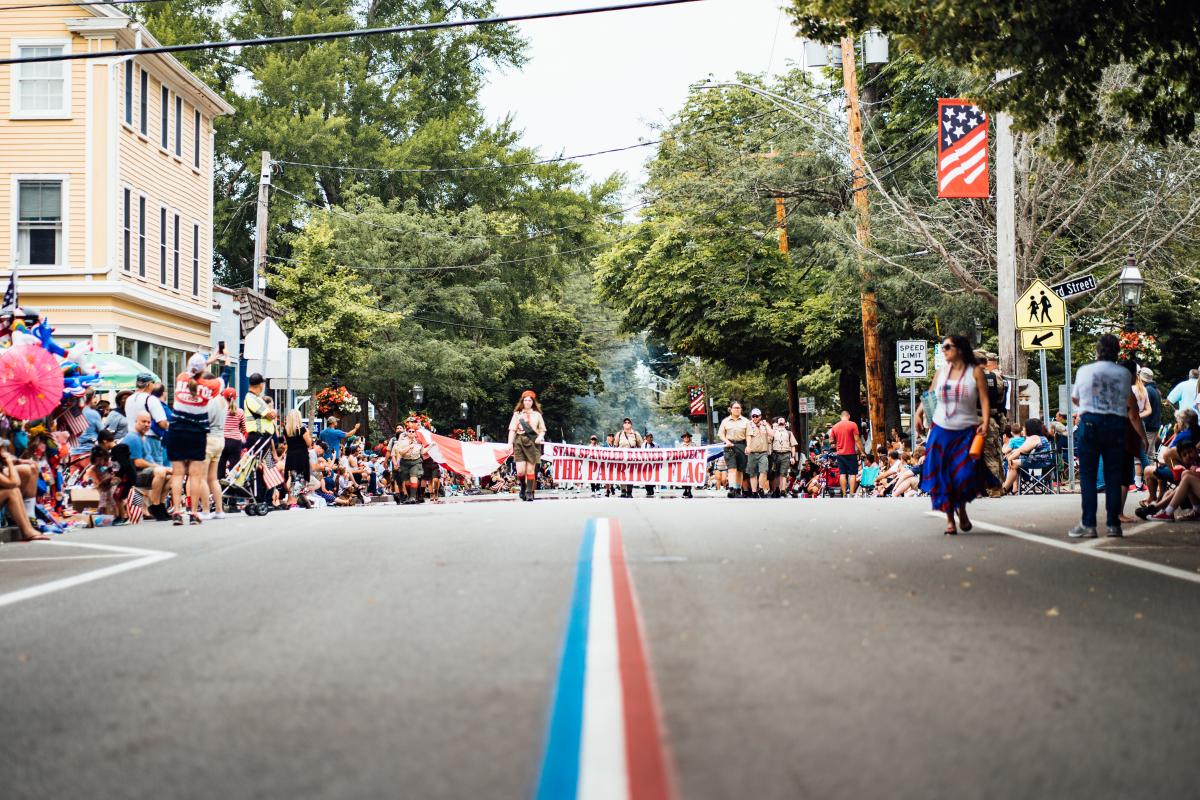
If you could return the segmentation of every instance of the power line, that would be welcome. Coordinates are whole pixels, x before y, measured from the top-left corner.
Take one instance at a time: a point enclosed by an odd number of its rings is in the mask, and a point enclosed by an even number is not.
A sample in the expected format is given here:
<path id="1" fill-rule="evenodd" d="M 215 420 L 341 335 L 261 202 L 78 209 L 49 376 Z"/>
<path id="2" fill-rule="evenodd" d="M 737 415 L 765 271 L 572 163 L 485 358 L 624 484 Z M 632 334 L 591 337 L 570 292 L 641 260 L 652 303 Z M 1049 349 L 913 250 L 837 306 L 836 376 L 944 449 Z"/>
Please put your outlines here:
<path id="1" fill-rule="evenodd" d="M 82 0 L 78 2 L 60 2 L 22 5 L 0 6 L 0 11 L 65 7 L 81 7 L 89 5 L 110 6 L 117 6 L 169 2 L 169 0 L 96 0 L 96 2 L 88 2 Z"/>
<path id="2" fill-rule="evenodd" d="M 435 31 L 556 18 L 562 18 L 701 2 L 703 0 L 638 0 L 622 4 L 489 17 L 341 31 L 171 45 L 137 49 L 70 53 L 58 55 L 0 59 L 0 65 L 148 55 L 281 44 L 301 43 L 393 34 Z"/>
<path id="3" fill-rule="evenodd" d="M 419 173 L 450 173 L 472 171 L 515 169 L 581 159 L 621 152 L 660 144 L 676 139 L 739 126 L 767 115 L 779 113 L 780 109 L 772 108 L 767 111 L 756 114 L 736 122 L 714 125 L 665 136 L 659 139 L 590 152 L 524 162 L 452 167 L 422 167 L 404 168 L 362 167 L 322 164 L 285 160 L 272 160 L 273 164 L 305 167 L 315 169 L 368 173 L 398 174 Z"/>

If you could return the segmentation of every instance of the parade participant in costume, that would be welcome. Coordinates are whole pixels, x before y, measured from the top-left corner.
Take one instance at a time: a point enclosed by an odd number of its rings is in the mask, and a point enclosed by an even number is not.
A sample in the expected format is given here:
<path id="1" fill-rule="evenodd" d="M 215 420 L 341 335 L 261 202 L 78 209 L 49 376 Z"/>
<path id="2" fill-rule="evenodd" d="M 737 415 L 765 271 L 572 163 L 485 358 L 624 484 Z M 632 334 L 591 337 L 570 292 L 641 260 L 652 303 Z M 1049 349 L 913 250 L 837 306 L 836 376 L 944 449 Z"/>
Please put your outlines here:
<path id="1" fill-rule="evenodd" d="M 735 498 L 741 495 L 741 479 L 747 467 L 746 446 L 746 438 L 751 424 L 749 420 L 743 417 L 741 403 L 735 400 L 729 407 L 730 415 L 721 422 L 717 436 L 725 444 L 725 458 L 727 469 L 727 479 L 729 488 L 728 497 Z"/>
<path id="2" fill-rule="evenodd" d="M 615 436 L 615 446 L 618 448 L 641 448 L 643 443 L 642 438 L 634 428 L 631 419 L 627 417 L 623 419 L 622 430 Z M 621 487 L 621 497 L 626 498 L 632 498 L 632 484 L 626 484 Z"/>
<path id="3" fill-rule="evenodd" d="M 407 505 L 423 502 L 420 492 L 420 481 L 423 474 L 422 457 L 424 448 L 417 434 L 418 424 L 415 418 L 410 417 L 405 422 L 405 428 L 397 433 L 393 441 L 391 451 L 392 477 L 400 492 L 393 497 L 397 503 Z"/>
<path id="4" fill-rule="evenodd" d="M 747 432 L 746 456 L 747 460 L 746 472 L 750 483 L 750 497 L 766 498 L 769 485 L 770 456 L 772 433 L 770 425 L 762 417 L 762 412 L 757 408 L 753 408 L 750 415 L 751 424 Z"/>
<path id="5" fill-rule="evenodd" d="M 533 501 L 536 487 L 536 468 L 541 459 L 541 447 L 546 431 L 545 425 L 536 394 L 529 389 L 521 394 L 508 427 L 508 444 L 512 447 L 518 481 L 524 478 L 521 500 Z"/>
<path id="6" fill-rule="evenodd" d="M 965 506 L 977 496 L 984 483 L 977 453 L 974 458 L 971 453 L 974 436 L 986 437 L 990 419 L 990 404 L 983 367 L 979 365 L 966 336 L 947 336 L 941 346 L 947 365 L 935 375 L 932 390 L 937 402 L 933 414 L 933 425 L 926 444 L 926 458 L 922 471 L 921 489 L 930 495 L 933 508 L 944 513 L 947 519 L 946 534 L 957 534 L 959 524 L 964 532 L 972 528 Z"/>
<path id="7" fill-rule="evenodd" d="M 786 419 L 778 416 L 771 433 L 771 446 L 770 457 L 776 478 L 776 485 L 771 492 L 771 498 L 780 498 L 787 490 L 789 470 L 792 463 L 796 461 L 798 442 L 787 425 Z"/>
<path id="8" fill-rule="evenodd" d="M 209 360 L 199 353 L 191 355 L 186 370 L 176 377 L 173 407 L 174 415 L 165 441 L 167 456 L 172 466 L 171 483 L 175 509 L 172 518 L 174 524 L 182 525 L 189 510 L 183 499 L 183 477 L 188 476 L 187 490 L 192 512 L 190 519 L 191 524 L 200 524 L 200 500 L 207 497 L 207 438 L 209 430 L 208 403 L 223 390 L 220 380 L 206 373 Z"/>

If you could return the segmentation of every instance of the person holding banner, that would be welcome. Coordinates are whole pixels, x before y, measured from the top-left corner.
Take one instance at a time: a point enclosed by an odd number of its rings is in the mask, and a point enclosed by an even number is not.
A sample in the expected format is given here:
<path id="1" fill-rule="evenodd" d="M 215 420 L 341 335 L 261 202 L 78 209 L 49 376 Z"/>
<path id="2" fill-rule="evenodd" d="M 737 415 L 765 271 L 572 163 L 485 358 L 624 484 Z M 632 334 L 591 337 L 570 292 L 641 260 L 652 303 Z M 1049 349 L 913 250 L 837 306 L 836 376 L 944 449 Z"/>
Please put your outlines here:
<path id="1" fill-rule="evenodd" d="M 690 448 L 692 445 L 692 435 L 690 431 L 684 431 L 681 435 L 682 448 Z M 690 485 L 685 485 L 683 488 L 682 497 L 690 499 L 693 498 L 692 489 Z"/>
<path id="2" fill-rule="evenodd" d="M 729 492 L 727 496 L 731 498 L 741 497 L 741 481 L 747 466 L 746 441 L 751 422 L 742 416 L 742 404 L 735 400 L 729 407 L 730 415 L 721 422 L 717 435 L 725 446 L 725 457 L 727 468 Z"/>
<path id="3" fill-rule="evenodd" d="M 423 474 L 422 457 L 425 449 L 417 434 L 418 422 L 412 416 L 406 420 L 404 429 L 397 431 L 397 435 L 393 438 L 390 450 L 391 472 L 396 493 L 393 497 L 397 504 L 408 505 L 424 502 L 420 490 L 420 481 Z"/>
<path id="4" fill-rule="evenodd" d="M 643 443 L 641 436 L 633 427 L 632 420 L 627 417 L 623 419 L 622 430 L 615 436 L 615 444 L 617 448 L 641 448 Z M 632 498 L 632 484 L 621 486 L 621 497 L 626 498 Z"/>
<path id="5" fill-rule="evenodd" d="M 533 501 L 536 487 L 536 469 L 541 460 L 541 446 L 544 441 L 546 429 L 536 394 L 530 389 L 522 393 L 514 411 L 508 430 L 508 444 L 512 447 L 518 481 L 524 478 L 522 485 L 521 499 L 525 501 Z"/>

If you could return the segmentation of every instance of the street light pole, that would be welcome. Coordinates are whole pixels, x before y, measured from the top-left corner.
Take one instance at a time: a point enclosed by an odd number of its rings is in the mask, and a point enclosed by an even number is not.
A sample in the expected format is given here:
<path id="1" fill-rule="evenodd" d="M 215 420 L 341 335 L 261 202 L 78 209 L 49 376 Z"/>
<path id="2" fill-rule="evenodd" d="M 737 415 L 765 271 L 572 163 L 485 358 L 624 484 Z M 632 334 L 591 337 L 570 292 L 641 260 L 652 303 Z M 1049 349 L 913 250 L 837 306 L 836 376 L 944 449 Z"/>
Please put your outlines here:
<path id="1" fill-rule="evenodd" d="M 878 329 L 877 300 L 865 254 L 871 243 L 869 205 L 867 193 L 866 165 L 864 154 L 861 111 L 859 101 L 855 40 L 851 35 L 841 39 L 843 79 L 847 95 L 850 156 L 853 181 L 852 188 L 856 212 L 856 236 L 859 244 L 858 257 L 861 285 L 860 299 L 868 405 L 874 445 L 883 437 L 886 428 L 882 368 Z"/>

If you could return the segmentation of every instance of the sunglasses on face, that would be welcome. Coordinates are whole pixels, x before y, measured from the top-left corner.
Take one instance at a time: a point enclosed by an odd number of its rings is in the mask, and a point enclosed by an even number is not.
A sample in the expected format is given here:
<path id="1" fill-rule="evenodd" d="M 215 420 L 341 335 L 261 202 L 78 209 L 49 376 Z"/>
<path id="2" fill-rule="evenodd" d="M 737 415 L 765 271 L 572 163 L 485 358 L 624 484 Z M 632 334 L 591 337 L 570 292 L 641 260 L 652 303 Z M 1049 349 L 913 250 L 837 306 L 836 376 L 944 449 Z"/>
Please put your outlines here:
<path id="1" fill-rule="evenodd" d="M 944 351 L 955 349 L 955 345 L 947 343 L 942 345 L 941 348 Z"/>

